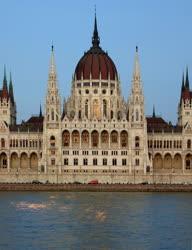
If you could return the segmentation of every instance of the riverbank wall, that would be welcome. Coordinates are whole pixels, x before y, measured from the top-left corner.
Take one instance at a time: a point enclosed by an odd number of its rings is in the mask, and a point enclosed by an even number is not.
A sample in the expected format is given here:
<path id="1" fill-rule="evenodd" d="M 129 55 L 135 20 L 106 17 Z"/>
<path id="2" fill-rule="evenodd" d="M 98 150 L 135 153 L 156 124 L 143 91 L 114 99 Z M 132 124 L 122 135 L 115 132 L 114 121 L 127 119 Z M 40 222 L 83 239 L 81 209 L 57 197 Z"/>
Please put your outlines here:
<path id="1" fill-rule="evenodd" d="M 36 173 L 11 173 L 5 172 L 0 174 L 0 183 L 31 183 L 36 182 L 55 184 L 72 184 L 76 183 L 87 184 L 93 180 L 97 180 L 99 184 L 141 184 L 145 183 L 150 184 L 181 184 L 183 185 L 192 184 L 192 174 L 149 174 L 141 175 L 125 174 L 113 173 L 109 174 L 103 173 L 102 174 L 96 173 L 70 173 L 62 174 L 48 173 L 50 174 L 34 172 Z"/>
<path id="2" fill-rule="evenodd" d="M 192 192 L 192 184 L 185 185 L 177 184 L 93 184 L 39 184 L 25 184 L 1 183 L 0 186 L 0 191 L 25 191 L 44 192 L 42 191 L 50 192 L 54 191 L 55 192 L 61 192 L 59 191 L 68 192 Z"/>

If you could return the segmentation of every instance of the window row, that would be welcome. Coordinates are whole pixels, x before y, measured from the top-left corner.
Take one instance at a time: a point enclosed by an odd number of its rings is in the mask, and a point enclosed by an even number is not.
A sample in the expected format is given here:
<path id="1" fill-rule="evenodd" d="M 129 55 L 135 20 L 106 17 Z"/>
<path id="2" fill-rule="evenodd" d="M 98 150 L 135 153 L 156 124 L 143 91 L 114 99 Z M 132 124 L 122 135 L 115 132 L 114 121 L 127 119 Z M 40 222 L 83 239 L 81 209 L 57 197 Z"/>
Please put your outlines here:
<path id="1" fill-rule="evenodd" d="M 169 140 L 148 140 L 148 148 L 167 148 L 165 149 L 172 148 L 182 148 L 182 141 L 180 140 L 173 140 L 175 141 Z"/>
<path id="2" fill-rule="evenodd" d="M 36 140 L 20 139 L 11 139 L 10 142 L 10 147 L 21 147 L 26 148 L 24 147 L 37 148 L 41 148 L 42 144 L 42 141 L 40 140 Z"/>
<path id="3" fill-rule="evenodd" d="M 86 166 L 91 164 L 96 166 L 97 164 L 98 166 L 98 160 L 97 158 L 93 158 L 91 162 L 90 163 L 90 159 L 89 162 L 87 158 L 84 158 L 82 162 L 83 166 Z M 109 163 L 108 159 L 104 158 L 102 160 L 102 164 L 103 166 L 107 166 Z M 73 165 L 75 166 L 79 165 L 79 160 L 78 158 L 74 158 L 73 161 Z M 112 165 L 115 166 L 117 165 L 117 160 L 118 159 L 114 158 L 112 160 Z M 69 165 L 69 159 L 67 158 L 64 159 L 64 164 L 65 166 Z M 127 159 L 122 159 L 122 166 L 126 166 L 127 164 Z"/>

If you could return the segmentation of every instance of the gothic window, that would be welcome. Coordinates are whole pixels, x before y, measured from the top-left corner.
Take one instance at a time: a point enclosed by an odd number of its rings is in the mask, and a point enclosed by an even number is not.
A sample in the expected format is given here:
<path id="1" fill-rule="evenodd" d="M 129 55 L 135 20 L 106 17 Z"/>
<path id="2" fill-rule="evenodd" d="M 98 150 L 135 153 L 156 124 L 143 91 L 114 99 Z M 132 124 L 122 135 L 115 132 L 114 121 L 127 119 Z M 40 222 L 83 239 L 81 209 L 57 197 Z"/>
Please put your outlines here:
<path id="1" fill-rule="evenodd" d="M 106 117 L 107 117 L 107 101 L 105 100 L 103 100 L 103 116 Z"/>
<path id="2" fill-rule="evenodd" d="M 72 144 L 75 145 L 79 144 L 80 140 L 80 136 L 78 131 L 76 130 L 72 132 Z"/>
<path id="3" fill-rule="evenodd" d="M 191 147 L 191 140 L 189 138 L 187 141 L 187 149 L 190 149 Z"/>
<path id="4" fill-rule="evenodd" d="M 107 159 L 105 157 L 103 160 L 103 165 L 106 166 L 107 164 Z"/>
<path id="5" fill-rule="evenodd" d="M 52 108 L 51 115 L 51 119 L 54 120 L 54 110 Z"/>
<path id="6" fill-rule="evenodd" d="M 113 111 L 111 109 L 111 119 L 113 119 Z"/>
<path id="7" fill-rule="evenodd" d="M 82 141 L 82 146 L 84 144 L 88 145 L 89 143 L 89 132 L 85 130 L 84 130 L 81 135 Z"/>
<path id="8" fill-rule="evenodd" d="M 140 139 L 137 135 L 135 138 L 135 147 L 138 148 L 139 148 L 140 144 Z"/>
<path id="9" fill-rule="evenodd" d="M 111 134 L 111 143 L 116 143 L 114 144 L 118 143 L 118 135 L 117 131 L 112 131 Z"/>
<path id="10" fill-rule="evenodd" d="M 135 159 L 135 165 L 138 166 L 139 166 L 139 159 Z"/>
<path id="11" fill-rule="evenodd" d="M 121 118 L 121 111 L 118 111 L 118 115 L 116 116 L 118 116 L 118 120 L 122 119 Z"/>
<path id="12" fill-rule="evenodd" d="M 51 136 L 50 139 L 50 145 L 51 147 L 55 147 L 55 136 Z M 31 140 L 30 143 L 31 144 Z M 31 147 L 31 145 L 29 146 Z"/>
<path id="13" fill-rule="evenodd" d="M 5 139 L 3 138 L 1 138 L 1 147 L 4 148 L 5 146 Z"/>
<path id="14" fill-rule="evenodd" d="M 51 159 L 51 164 L 52 166 L 55 165 L 55 159 Z"/>
<path id="15" fill-rule="evenodd" d="M 112 159 L 112 165 L 115 166 L 117 165 L 117 159 Z"/>
<path id="16" fill-rule="evenodd" d="M 85 103 L 85 115 L 87 119 L 88 117 L 88 100 L 86 100 Z"/>
<path id="17" fill-rule="evenodd" d="M 97 131 L 93 131 L 91 135 L 92 141 L 92 145 L 93 147 L 97 147 L 99 142 L 99 133 Z"/>
<path id="18" fill-rule="evenodd" d="M 109 139 L 109 135 L 107 131 L 105 130 L 101 132 L 101 143 L 106 144 L 108 144 Z"/>
<path id="19" fill-rule="evenodd" d="M 68 158 L 64 158 L 64 165 L 68 165 Z"/>
<path id="20" fill-rule="evenodd" d="M 81 118 L 81 110 L 79 110 L 78 117 L 80 120 Z"/>
<path id="21" fill-rule="evenodd" d="M 122 131 L 120 135 L 121 143 L 121 147 L 127 147 L 128 141 L 128 135 L 126 131 Z"/>
<path id="22" fill-rule="evenodd" d="M 136 121 L 139 121 L 139 113 L 137 109 L 136 112 Z"/>
<path id="23" fill-rule="evenodd" d="M 74 165 L 78 165 L 78 159 L 76 157 L 74 160 Z"/>
<path id="24" fill-rule="evenodd" d="M 93 165 L 97 165 L 97 159 L 95 157 L 93 160 Z"/>
<path id="25" fill-rule="evenodd" d="M 122 164 L 123 166 L 127 165 L 127 160 L 126 159 L 122 159 Z"/>
<path id="26" fill-rule="evenodd" d="M 83 164 L 84 166 L 88 165 L 88 159 L 86 158 L 83 159 Z"/>
<path id="27" fill-rule="evenodd" d="M 93 102 L 93 117 L 97 119 L 100 119 L 100 109 L 98 100 L 95 99 Z"/>
<path id="28" fill-rule="evenodd" d="M 69 131 L 65 130 L 63 133 L 63 146 L 68 147 L 70 144 L 70 135 Z"/>

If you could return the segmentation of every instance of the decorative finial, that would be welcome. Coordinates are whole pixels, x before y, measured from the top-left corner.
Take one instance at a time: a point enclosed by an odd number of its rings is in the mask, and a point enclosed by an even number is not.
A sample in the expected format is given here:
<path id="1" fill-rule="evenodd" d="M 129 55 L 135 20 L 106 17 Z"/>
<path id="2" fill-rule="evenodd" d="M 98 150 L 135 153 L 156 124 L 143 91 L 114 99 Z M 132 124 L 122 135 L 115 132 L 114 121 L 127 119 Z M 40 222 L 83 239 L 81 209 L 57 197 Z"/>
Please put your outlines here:
<path id="1" fill-rule="evenodd" d="M 6 66 L 4 63 L 4 73 L 3 84 L 3 88 L 6 89 L 7 89 L 7 83 L 6 70 Z"/>
<path id="2" fill-rule="evenodd" d="M 94 28 L 92 40 L 93 47 L 98 47 L 100 42 L 100 39 L 98 34 L 97 23 L 96 9 L 96 5 L 95 7 L 95 15 Z"/>
<path id="3" fill-rule="evenodd" d="M 188 65 L 186 68 L 186 76 L 185 85 L 186 89 L 190 90 L 189 89 L 189 83 L 188 70 Z"/>
<path id="4" fill-rule="evenodd" d="M 54 48 L 53 41 L 52 42 L 51 49 L 53 53 Z"/>
<path id="5" fill-rule="evenodd" d="M 136 46 L 136 52 L 138 52 L 138 46 Z"/>
<path id="6" fill-rule="evenodd" d="M 39 117 L 42 117 L 42 113 L 41 102 L 40 104 L 40 108 Z"/>

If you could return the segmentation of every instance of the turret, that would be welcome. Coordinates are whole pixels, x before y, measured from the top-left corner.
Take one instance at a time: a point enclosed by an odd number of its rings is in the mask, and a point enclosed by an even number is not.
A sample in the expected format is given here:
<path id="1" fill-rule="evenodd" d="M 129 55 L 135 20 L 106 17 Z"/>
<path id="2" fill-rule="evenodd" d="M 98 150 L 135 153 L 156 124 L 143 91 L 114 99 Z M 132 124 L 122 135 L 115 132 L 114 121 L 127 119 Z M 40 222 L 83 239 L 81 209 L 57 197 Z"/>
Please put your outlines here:
<path id="1" fill-rule="evenodd" d="M 12 125 L 16 124 L 16 104 L 14 100 L 13 87 L 12 78 L 10 74 L 9 91 L 8 88 L 6 72 L 6 68 L 4 65 L 4 73 L 2 90 L 0 90 L 0 120 L 1 120 L 5 121 L 8 125 Z"/>
<path id="2" fill-rule="evenodd" d="M 46 97 L 44 117 L 43 130 L 43 152 L 42 156 L 41 165 L 44 166 L 44 171 L 46 172 L 50 170 L 52 172 L 56 172 L 61 171 L 61 151 L 62 147 L 61 140 L 62 136 L 61 135 L 61 104 L 59 92 L 57 84 L 57 77 L 53 45 L 51 48 L 51 54 L 48 79 L 47 93 Z M 42 116 L 42 112 L 40 107 L 40 112 L 39 116 Z"/>
<path id="3" fill-rule="evenodd" d="M 55 124 L 60 122 L 61 118 L 61 106 L 59 93 L 57 83 L 57 78 L 55 61 L 54 54 L 54 48 L 52 45 L 51 50 L 51 55 L 49 71 L 48 82 L 47 94 L 46 99 L 45 116 L 45 120 L 47 123 L 48 124 Z"/>
<path id="4" fill-rule="evenodd" d="M 133 74 L 132 83 L 132 87 L 131 94 L 129 102 L 129 111 L 130 119 L 129 119 L 132 124 L 137 124 L 137 126 L 140 124 L 142 124 L 144 120 L 144 99 L 141 82 L 141 77 L 139 61 L 138 48 L 139 47 L 136 47 L 136 51 L 135 58 Z"/>
<path id="5" fill-rule="evenodd" d="M 188 70 L 188 66 L 186 69 L 186 76 L 185 78 L 183 73 L 181 88 L 180 101 L 178 107 L 178 123 L 180 126 L 184 126 L 187 124 L 185 123 L 190 123 L 192 126 L 192 109 L 191 105 L 192 97 L 192 93 L 190 90 L 189 77 Z"/>

